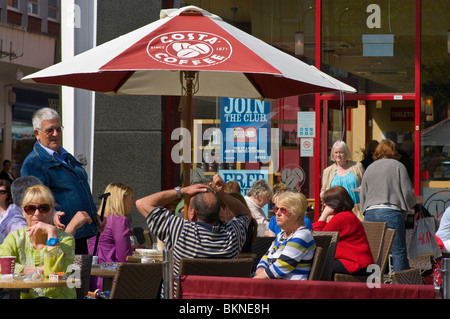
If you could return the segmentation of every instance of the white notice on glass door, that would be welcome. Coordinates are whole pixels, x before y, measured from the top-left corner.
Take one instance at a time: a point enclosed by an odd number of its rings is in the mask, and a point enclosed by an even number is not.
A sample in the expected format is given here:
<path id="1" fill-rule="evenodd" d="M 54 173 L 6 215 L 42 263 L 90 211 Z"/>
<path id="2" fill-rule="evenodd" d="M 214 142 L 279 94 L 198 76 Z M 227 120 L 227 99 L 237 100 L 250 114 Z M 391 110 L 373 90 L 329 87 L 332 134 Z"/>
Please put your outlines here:
<path id="1" fill-rule="evenodd" d="M 315 112 L 298 112 L 297 129 L 297 137 L 301 138 L 306 137 L 315 137 Z"/>
<path id="2" fill-rule="evenodd" d="M 300 157 L 313 157 L 314 155 L 314 138 L 301 138 L 300 141 Z"/>

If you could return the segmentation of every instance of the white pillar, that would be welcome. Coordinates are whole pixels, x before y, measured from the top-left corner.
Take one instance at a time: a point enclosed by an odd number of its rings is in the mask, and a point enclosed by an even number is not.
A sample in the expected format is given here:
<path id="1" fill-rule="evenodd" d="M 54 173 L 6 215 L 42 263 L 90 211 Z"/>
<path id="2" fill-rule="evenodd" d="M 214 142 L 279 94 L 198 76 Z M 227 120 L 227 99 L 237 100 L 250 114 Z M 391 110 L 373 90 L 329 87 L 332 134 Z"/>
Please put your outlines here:
<path id="1" fill-rule="evenodd" d="M 62 87 L 61 93 L 62 109 L 62 119 L 64 128 L 63 143 L 63 147 L 81 161 L 86 163 L 85 168 L 89 178 L 89 183 L 92 189 L 93 171 L 93 155 L 95 100 L 95 92 L 67 87 Z M 66 59 L 90 49 L 96 45 L 96 18 L 97 0 L 65 0 L 61 2 L 61 46 L 62 60 Z"/>

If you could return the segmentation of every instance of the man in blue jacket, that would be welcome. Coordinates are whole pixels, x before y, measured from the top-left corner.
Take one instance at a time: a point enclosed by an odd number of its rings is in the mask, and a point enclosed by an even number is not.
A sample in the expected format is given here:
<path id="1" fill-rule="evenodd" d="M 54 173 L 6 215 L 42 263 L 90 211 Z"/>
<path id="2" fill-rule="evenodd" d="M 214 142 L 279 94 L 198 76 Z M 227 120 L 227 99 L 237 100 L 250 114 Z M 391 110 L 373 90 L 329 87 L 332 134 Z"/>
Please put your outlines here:
<path id="1" fill-rule="evenodd" d="M 55 198 L 57 210 L 64 213 L 56 213 L 54 216 L 54 225 L 61 229 L 65 228 L 78 211 L 86 212 L 93 222 L 84 223 L 75 233 L 76 244 L 75 249 L 75 254 L 87 254 L 87 238 L 97 235 L 99 220 L 86 173 L 80 162 L 65 150 L 61 145 L 62 132 L 61 119 L 57 111 L 50 108 L 44 108 L 35 112 L 32 120 L 34 132 L 37 140 L 32 151 L 27 157 L 24 162 L 21 169 L 21 176 L 33 175 L 40 179 L 45 186 L 49 187 Z"/>

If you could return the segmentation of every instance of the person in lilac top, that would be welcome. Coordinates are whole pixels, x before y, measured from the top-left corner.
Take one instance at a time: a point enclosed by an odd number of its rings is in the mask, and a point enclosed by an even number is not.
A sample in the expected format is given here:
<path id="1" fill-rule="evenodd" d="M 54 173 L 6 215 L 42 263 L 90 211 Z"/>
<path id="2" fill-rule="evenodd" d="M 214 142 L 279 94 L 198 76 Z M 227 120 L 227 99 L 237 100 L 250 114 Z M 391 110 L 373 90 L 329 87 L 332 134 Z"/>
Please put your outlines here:
<path id="1" fill-rule="evenodd" d="M 13 184 L 20 187 L 15 187 L 15 194 L 11 194 L 11 187 L 8 181 L 4 180 L 0 180 L 0 245 L 10 232 L 23 228 L 27 226 L 25 218 L 23 216 L 21 205 L 23 195 L 28 187 L 36 184 L 40 184 L 40 181 L 34 182 L 29 182 L 29 180 L 33 180 L 35 177 L 23 177 Z M 25 184 L 21 183 L 25 179 Z"/>
<path id="2" fill-rule="evenodd" d="M 106 202 L 104 217 L 107 221 L 105 230 L 100 234 L 97 249 L 98 263 L 111 262 L 125 262 L 127 257 L 132 255 L 132 247 L 130 237 L 130 222 L 126 216 L 130 213 L 134 204 L 133 197 L 133 190 L 128 186 L 119 182 L 109 183 L 105 190 L 105 193 L 111 193 Z M 96 238 L 95 236 L 89 239 L 89 254 L 93 254 Z M 102 289 L 102 280 L 98 277 L 96 284 L 98 289 Z M 102 213 L 99 210 L 98 214 Z"/>

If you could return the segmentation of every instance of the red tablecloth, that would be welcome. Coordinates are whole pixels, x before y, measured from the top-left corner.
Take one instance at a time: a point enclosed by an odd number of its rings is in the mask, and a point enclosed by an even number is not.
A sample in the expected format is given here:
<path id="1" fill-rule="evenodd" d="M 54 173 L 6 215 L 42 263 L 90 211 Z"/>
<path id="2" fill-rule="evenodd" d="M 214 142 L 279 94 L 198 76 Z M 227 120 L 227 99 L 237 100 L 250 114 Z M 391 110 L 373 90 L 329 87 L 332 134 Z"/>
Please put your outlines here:
<path id="1" fill-rule="evenodd" d="M 369 288 L 366 283 L 337 282 L 327 281 L 300 281 L 265 279 L 259 279 L 228 277 L 194 276 L 183 276 L 180 281 L 178 288 L 180 298 L 187 299 L 298 299 L 435 299 L 434 285 L 411 285 L 389 284 L 381 284 L 379 288 Z"/>

